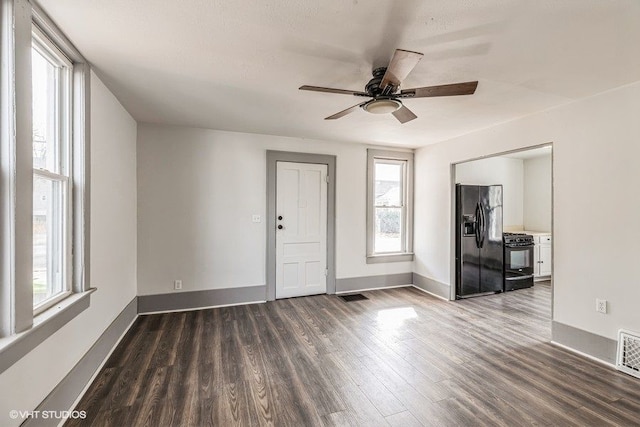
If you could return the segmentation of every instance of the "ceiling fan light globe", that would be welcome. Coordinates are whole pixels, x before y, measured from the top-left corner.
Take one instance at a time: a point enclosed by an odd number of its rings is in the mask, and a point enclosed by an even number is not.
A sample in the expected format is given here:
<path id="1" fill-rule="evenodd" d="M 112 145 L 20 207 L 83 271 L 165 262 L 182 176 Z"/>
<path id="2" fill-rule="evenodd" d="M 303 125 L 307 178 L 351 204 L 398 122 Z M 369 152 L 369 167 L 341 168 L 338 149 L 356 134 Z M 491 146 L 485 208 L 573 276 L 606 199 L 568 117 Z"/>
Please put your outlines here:
<path id="1" fill-rule="evenodd" d="M 398 100 L 390 99 L 378 99 L 370 102 L 364 105 L 363 108 L 368 112 L 374 114 L 385 114 L 392 113 L 398 110 L 403 104 Z"/>

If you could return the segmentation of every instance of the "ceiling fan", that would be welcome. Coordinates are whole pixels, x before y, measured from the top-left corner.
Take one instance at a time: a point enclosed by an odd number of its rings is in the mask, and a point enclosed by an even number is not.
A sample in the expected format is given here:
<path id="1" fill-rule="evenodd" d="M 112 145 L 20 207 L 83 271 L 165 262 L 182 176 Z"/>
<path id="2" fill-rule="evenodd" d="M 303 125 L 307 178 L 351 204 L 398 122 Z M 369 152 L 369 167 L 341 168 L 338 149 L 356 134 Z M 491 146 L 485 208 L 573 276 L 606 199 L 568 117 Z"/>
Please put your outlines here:
<path id="1" fill-rule="evenodd" d="M 377 114 L 385 114 L 392 113 L 395 118 L 403 124 L 418 117 L 402 103 L 402 99 L 444 96 L 469 95 L 474 93 L 479 81 L 466 82 L 400 90 L 401 83 L 408 75 L 422 58 L 423 54 L 397 48 L 388 66 L 373 69 L 373 78 L 365 85 L 365 92 L 304 85 L 298 89 L 303 90 L 341 94 L 372 98 L 325 118 L 325 120 L 332 120 L 340 118 L 361 108 L 370 113 Z"/>

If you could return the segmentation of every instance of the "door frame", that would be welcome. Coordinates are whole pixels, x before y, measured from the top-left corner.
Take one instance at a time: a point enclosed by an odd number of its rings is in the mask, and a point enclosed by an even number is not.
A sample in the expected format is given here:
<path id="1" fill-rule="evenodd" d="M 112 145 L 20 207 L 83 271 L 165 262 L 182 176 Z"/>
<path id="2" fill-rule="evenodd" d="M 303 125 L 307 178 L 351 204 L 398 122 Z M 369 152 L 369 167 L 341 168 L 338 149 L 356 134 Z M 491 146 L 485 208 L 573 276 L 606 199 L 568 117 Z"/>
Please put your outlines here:
<path id="1" fill-rule="evenodd" d="M 335 245 L 335 218 L 336 176 L 336 156 L 319 154 L 267 150 L 266 154 L 267 166 L 267 214 L 265 223 L 267 228 L 266 255 L 266 301 L 276 300 L 276 201 L 277 161 L 314 164 L 322 164 L 327 165 L 328 186 L 327 191 L 327 257 L 326 264 L 328 272 L 327 277 L 327 294 L 336 294 Z"/>
<path id="2" fill-rule="evenodd" d="M 455 258 L 456 242 L 455 238 L 456 220 L 456 212 L 455 208 L 456 198 L 456 166 L 459 164 L 491 158 L 504 156 L 510 154 L 550 146 L 551 148 L 551 234 L 555 237 L 555 212 L 554 208 L 555 202 L 554 169 L 554 159 L 555 151 L 553 141 L 543 143 L 504 151 L 464 160 L 455 161 L 450 163 L 450 249 L 450 277 L 454 279 L 450 281 L 450 289 L 449 301 L 455 301 L 455 292 L 456 262 Z M 555 238 L 552 238 L 551 253 L 551 321 L 554 322 L 554 310 L 555 288 L 554 282 L 555 278 L 554 270 L 555 244 Z"/>

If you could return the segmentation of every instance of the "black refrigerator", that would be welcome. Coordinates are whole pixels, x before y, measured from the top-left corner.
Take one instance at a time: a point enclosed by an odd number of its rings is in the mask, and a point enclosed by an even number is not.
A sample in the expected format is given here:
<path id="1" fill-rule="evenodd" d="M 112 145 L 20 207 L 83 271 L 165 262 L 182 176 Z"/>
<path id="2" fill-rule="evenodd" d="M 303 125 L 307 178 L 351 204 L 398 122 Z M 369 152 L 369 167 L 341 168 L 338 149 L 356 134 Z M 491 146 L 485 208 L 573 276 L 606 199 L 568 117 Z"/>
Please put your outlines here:
<path id="1" fill-rule="evenodd" d="M 481 294 L 499 292 L 503 290 L 503 193 L 502 185 L 481 186 L 456 184 L 456 298 L 462 298 Z"/>

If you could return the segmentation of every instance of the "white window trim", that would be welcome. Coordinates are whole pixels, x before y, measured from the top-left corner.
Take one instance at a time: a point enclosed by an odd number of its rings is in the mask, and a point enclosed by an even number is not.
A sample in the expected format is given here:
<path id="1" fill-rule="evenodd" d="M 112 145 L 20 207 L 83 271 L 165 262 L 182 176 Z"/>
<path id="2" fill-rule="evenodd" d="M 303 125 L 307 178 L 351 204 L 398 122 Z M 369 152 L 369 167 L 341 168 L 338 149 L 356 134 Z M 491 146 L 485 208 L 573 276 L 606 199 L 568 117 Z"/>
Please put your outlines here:
<path id="1" fill-rule="evenodd" d="M 395 151 L 372 149 L 367 149 L 367 219 L 366 223 L 367 231 L 367 249 L 366 264 L 376 263 L 399 262 L 413 261 L 414 257 L 413 250 L 413 198 L 414 156 L 412 152 Z M 374 246 L 375 210 L 374 203 L 375 197 L 374 168 L 376 159 L 380 160 L 399 161 L 406 162 L 406 166 L 404 169 L 404 186 L 402 190 L 404 199 L 403 214 L 403 223 L 405 227 L 402 234 L 402 242 L 404 249 L 402 252 L 392 253 L 374 253 Z"/>
<path id="2" fill-rule="evenodd" d="M 0 51 L 2 66 L 0 70 L 0 162 L 7 173 L 0 177 L 0 232 L 3 236 L 0 263 L 0 373 L 12 365 L 89 306 L 91 293 L 96 289 L 89 287 L 90 173 L 90 68 L 88 63 L 72 44 L 39 7 L 28 0 L 0 0 L 0 18 L 2 22 L 0 37 Z M 72 235 L 70 247 L 73 253 L 70 267 L 72 282 L 69 294 L 49 307 L 34 314 L 32 268 L 33 237 L 32 218 L 33 177 L 31 107 L 31 49 L 34 24 L 73 64 L 72 93 L 72 146 L 69 155 L 80 160 L 69 164 L 70 187 L 67 193 L 74 213 L 68 230 Z"/>

